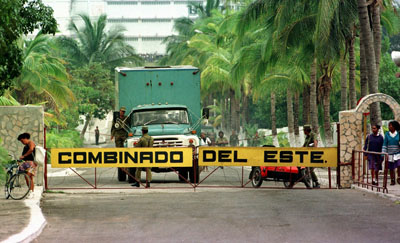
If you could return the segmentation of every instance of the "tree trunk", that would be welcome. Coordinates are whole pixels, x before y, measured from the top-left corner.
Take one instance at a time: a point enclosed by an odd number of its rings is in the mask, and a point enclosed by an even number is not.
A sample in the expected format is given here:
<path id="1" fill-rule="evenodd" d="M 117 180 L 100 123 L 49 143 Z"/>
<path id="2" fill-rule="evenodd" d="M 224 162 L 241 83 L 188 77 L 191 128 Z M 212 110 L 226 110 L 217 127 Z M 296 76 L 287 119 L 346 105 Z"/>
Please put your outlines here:
<path id="1" fill-rule="evenodd" d="M 340 61 L 341 80 L 341 111 L 348 110 L 347 99 L 347 67 L 345 59 L 345 57 L 343 56 Z"/>
<path id="2" fill-rule="evenodd" d="M 239 132 L 239 104 L 238 100 L 235 96 L 235 94 L 234 90 L 231 90 L 231 119 L 232 121 L 231 126 L 234 131 L 235 129 L 236 134 L 240 133 Z"/>
<path id="3" fill-rule="evenodd" d="M 288 137 L 291 148 L 292 146 L 293 148 L 295 140 L 294 135 L 294 123 L 293 104 L 293 95 L 291 90 L 289 89 L 287 89 L 287 97 L 286 95 L 287 101 L 287 111 L 288 129 Z"/>
<path id="4" fill-rule="evenodd" d="M 330 95 L 332 87 L 332 74 L 334 67 L 327 64 L 326 64 L 321 67 L 322 69 L 322 74 L 320 92 L 322 93 L 323 115 L 324 119 L 323 119 L 325 138 L 325 142 L 326 146 L 330 147 L 333 144 L 331 127 L 330 120 Z"/>
<path id="5" fill-rule="evenodd" d="M 350 41 L 349 42 L 349 107 L 350 109 L 354 109 L 356 107 L 357 99 L 356 93 L 355 76 L 356 63 L 355 58 L 354 44 L 355 38 L 354 29 L 352 35 L 352 37 Z"/>
<path id="6" fill-rule="evenodd" d="M 299 142 L 300 140 L 300 138 L 299 133 L 300 135 L 299 128 L 299 102 L 300 104 L 299 97 L 299 93 L 296 91 L 294 94 L 294 105 L 293 109 L 294 113 L 294 129 L 295 141 L 295 145 L 296 147 L 300 146 Z"/>
<path id="7" fill-rule="evenodd" d="M 85 117 L 85 122 L 81 132 L 80 137 L 82 139 L 84 139 L 84 136 L 87 130 L 89 123 L 91 119 L 91 115 L 87 114 Z"/>
<path id="8" fill-rule="evenodd" d="M 368 93 L 368 78 L 367 69 L 365 47 L 363 34 L 360 31 L 360 88 L 361 98 L 367 95 Z"/>
<path id="9" fill-rule="evenodd" d="M 271 93 L 271 126 L 272 134 L 273 144 L 274 146 L 279 147 L 279 144 L 277 136 L 276 119 L 276 98 L 275 93 L 273 90 Z"/>
<path id="10" fill-rule="evenodd" d="M 302 96 L 303 106 L 303 125 L 308 124 L 310 124 L 310 86 L 308 85 L 306 85 L 303 90 L 303 98 Z"/>
<path id="11" fill-rule="evenodd" d="M 376 74 L 378 78 L 379 76 L 380 67 L 381 49 L 381 38 L 382 33 L 381 30 L 381 19 L 380 21 L 381 13 L 379 3 L 375 2 L 372 6 L 372 22 L 374 42 L 375 59 L 376 67 Z"/>
<path id="12" fill-rule="evenodd" d="M 370 86 L 370 93 L 378 93 L 379 91 L 379 77 L 380 69 L 381 47 L 381 40 L 382 36 L 381 25 L 381 12 L 379 3 L 376 0 L 372 6 L 372 19 L 374 46 L 375 55 L 376 73 L 376 83 Z M 381 116 L 381 112 L 380 105 L 379 103 L 375 103 L 371 105 L 371 124 L 381 124 L 382 121 Z"/>
<path id="13" fill-rule="evenodd" d="M 358 0 L 358 11 L 360 24 L 360 28 L 363 36 L 364 50 L 365 54 L 368 73 L 368 84 L 370 93 L 378 93 L 378 79 L 376 67 L 376 60 L 374 47 L 374 41 L 370 27 L 370 23 L 369 18 L 367 6 L 365 0 Z M 371 124 L 379 124 L 381 123 L 379 103 L 374 103 L 370 105 L 371 114 L 370 116 Z"/>
<path id="14" fill-rule="evenodd" d="M 242 113 L 243 119 L 242 117 L 243 121 L 243 126 L 244 128 L 244 124 L 248 124 L 249 122 L 249 114 L 248 109 L 249 101 L 248 94 L 247 96 L 244 92 L 243 94 L 242 99 L 243 100 L 242 105 L 243 112 Z"/>
<path id="15" fill-rule="evenodd" d="M 310 85 L 310 113 L 312 129 L 317 136 L 319 134 L 318 117 L 317 97 L 317 84 L 316 75 L 317 69 L 316 64 L 316 60 L 315 58 L 311 66 Z"/>

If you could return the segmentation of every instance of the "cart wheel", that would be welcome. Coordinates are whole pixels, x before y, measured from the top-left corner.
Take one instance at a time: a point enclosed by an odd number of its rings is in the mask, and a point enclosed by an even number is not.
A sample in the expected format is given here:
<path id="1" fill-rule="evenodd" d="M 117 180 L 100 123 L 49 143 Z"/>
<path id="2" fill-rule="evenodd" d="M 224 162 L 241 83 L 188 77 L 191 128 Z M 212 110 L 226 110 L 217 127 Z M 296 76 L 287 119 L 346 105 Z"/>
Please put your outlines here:
<path id="1" fill-rule="evenodd" d="M 292 181 L 284 181 L 283 183 L 285 188 L 289 189 L 293 188 L 294 184 L 294 182 Z"/>
<path id="2" fill-rule="evenodd" d="M 251 183 L 252 181 L 252 186 L 255 188 L 257 188 L 261 186 L 263 181 L 262 179 L 261 170 L 259 167 L 257 167 L 253 170 L 252 175 L 253 175 L 252 179 Z"/>

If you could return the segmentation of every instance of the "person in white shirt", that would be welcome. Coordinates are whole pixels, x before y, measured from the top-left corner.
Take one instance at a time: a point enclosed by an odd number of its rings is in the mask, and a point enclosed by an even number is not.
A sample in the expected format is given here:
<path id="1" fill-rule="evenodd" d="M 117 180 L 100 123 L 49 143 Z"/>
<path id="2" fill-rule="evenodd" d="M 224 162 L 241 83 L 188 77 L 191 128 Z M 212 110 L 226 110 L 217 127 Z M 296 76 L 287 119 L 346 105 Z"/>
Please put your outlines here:
<path id="1" fill-rule="evenodd" d="M 200 146 L 210 146 L 212 144 L 210 138 L 207 137 L 204 132 L 201 132 L 200 139 Z M 205 172 L 208 172 L 208 166 L 206 166 L 203 168 Z"/>

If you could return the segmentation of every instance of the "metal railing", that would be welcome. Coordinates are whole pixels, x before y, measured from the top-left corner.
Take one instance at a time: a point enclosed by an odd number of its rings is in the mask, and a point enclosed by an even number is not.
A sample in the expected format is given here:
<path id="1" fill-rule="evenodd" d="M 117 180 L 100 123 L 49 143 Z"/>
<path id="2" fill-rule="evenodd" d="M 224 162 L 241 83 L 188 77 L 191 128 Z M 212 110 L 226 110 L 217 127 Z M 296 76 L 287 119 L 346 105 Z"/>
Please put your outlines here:
<path id="1" fill-rule="evenodd" d="M 388 193 L 387 185 L 388 173 L 388 153 L 366 151 L 360 150 L 353 150 L 352 155 L 352 176 L 354 184 L 356 184 L 365 188 L 374 190 L 375 188 L 379 192 L 382 190 L 383 193 Z M 371 171 L 368 165 L 368 161 L 366 158 L 368 154 L 372 154 L 382 156 L 384 160 L 380 163 L 383 163 L 383 178 L 379 179 L 380 172 L 378 174 L 378 178 L 376 178 L 376 183 L 377 184 L 373 183 Z"/>

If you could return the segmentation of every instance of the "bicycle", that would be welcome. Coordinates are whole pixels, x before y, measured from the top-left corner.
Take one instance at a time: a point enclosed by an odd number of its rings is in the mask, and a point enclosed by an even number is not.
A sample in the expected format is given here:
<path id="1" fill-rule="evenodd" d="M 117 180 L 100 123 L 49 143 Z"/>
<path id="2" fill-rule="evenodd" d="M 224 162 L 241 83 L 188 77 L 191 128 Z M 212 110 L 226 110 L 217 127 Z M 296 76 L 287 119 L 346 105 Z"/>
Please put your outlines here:
<path id="1" fill-rule="evenodd" d="M 26 172 L 24 171 L 19 170 L 19 165 L 24 161 L 20 160 L 13 160 L 12 159 L 11 164 L 6 165 L 6 181 L 4 189 L 5 191 L 5 198 L 7 199 L 10 197 L 15 200 L 20 200 L 26 197 L 28 194 L 30 190 L 31 183 L 30 178 Z"/>

